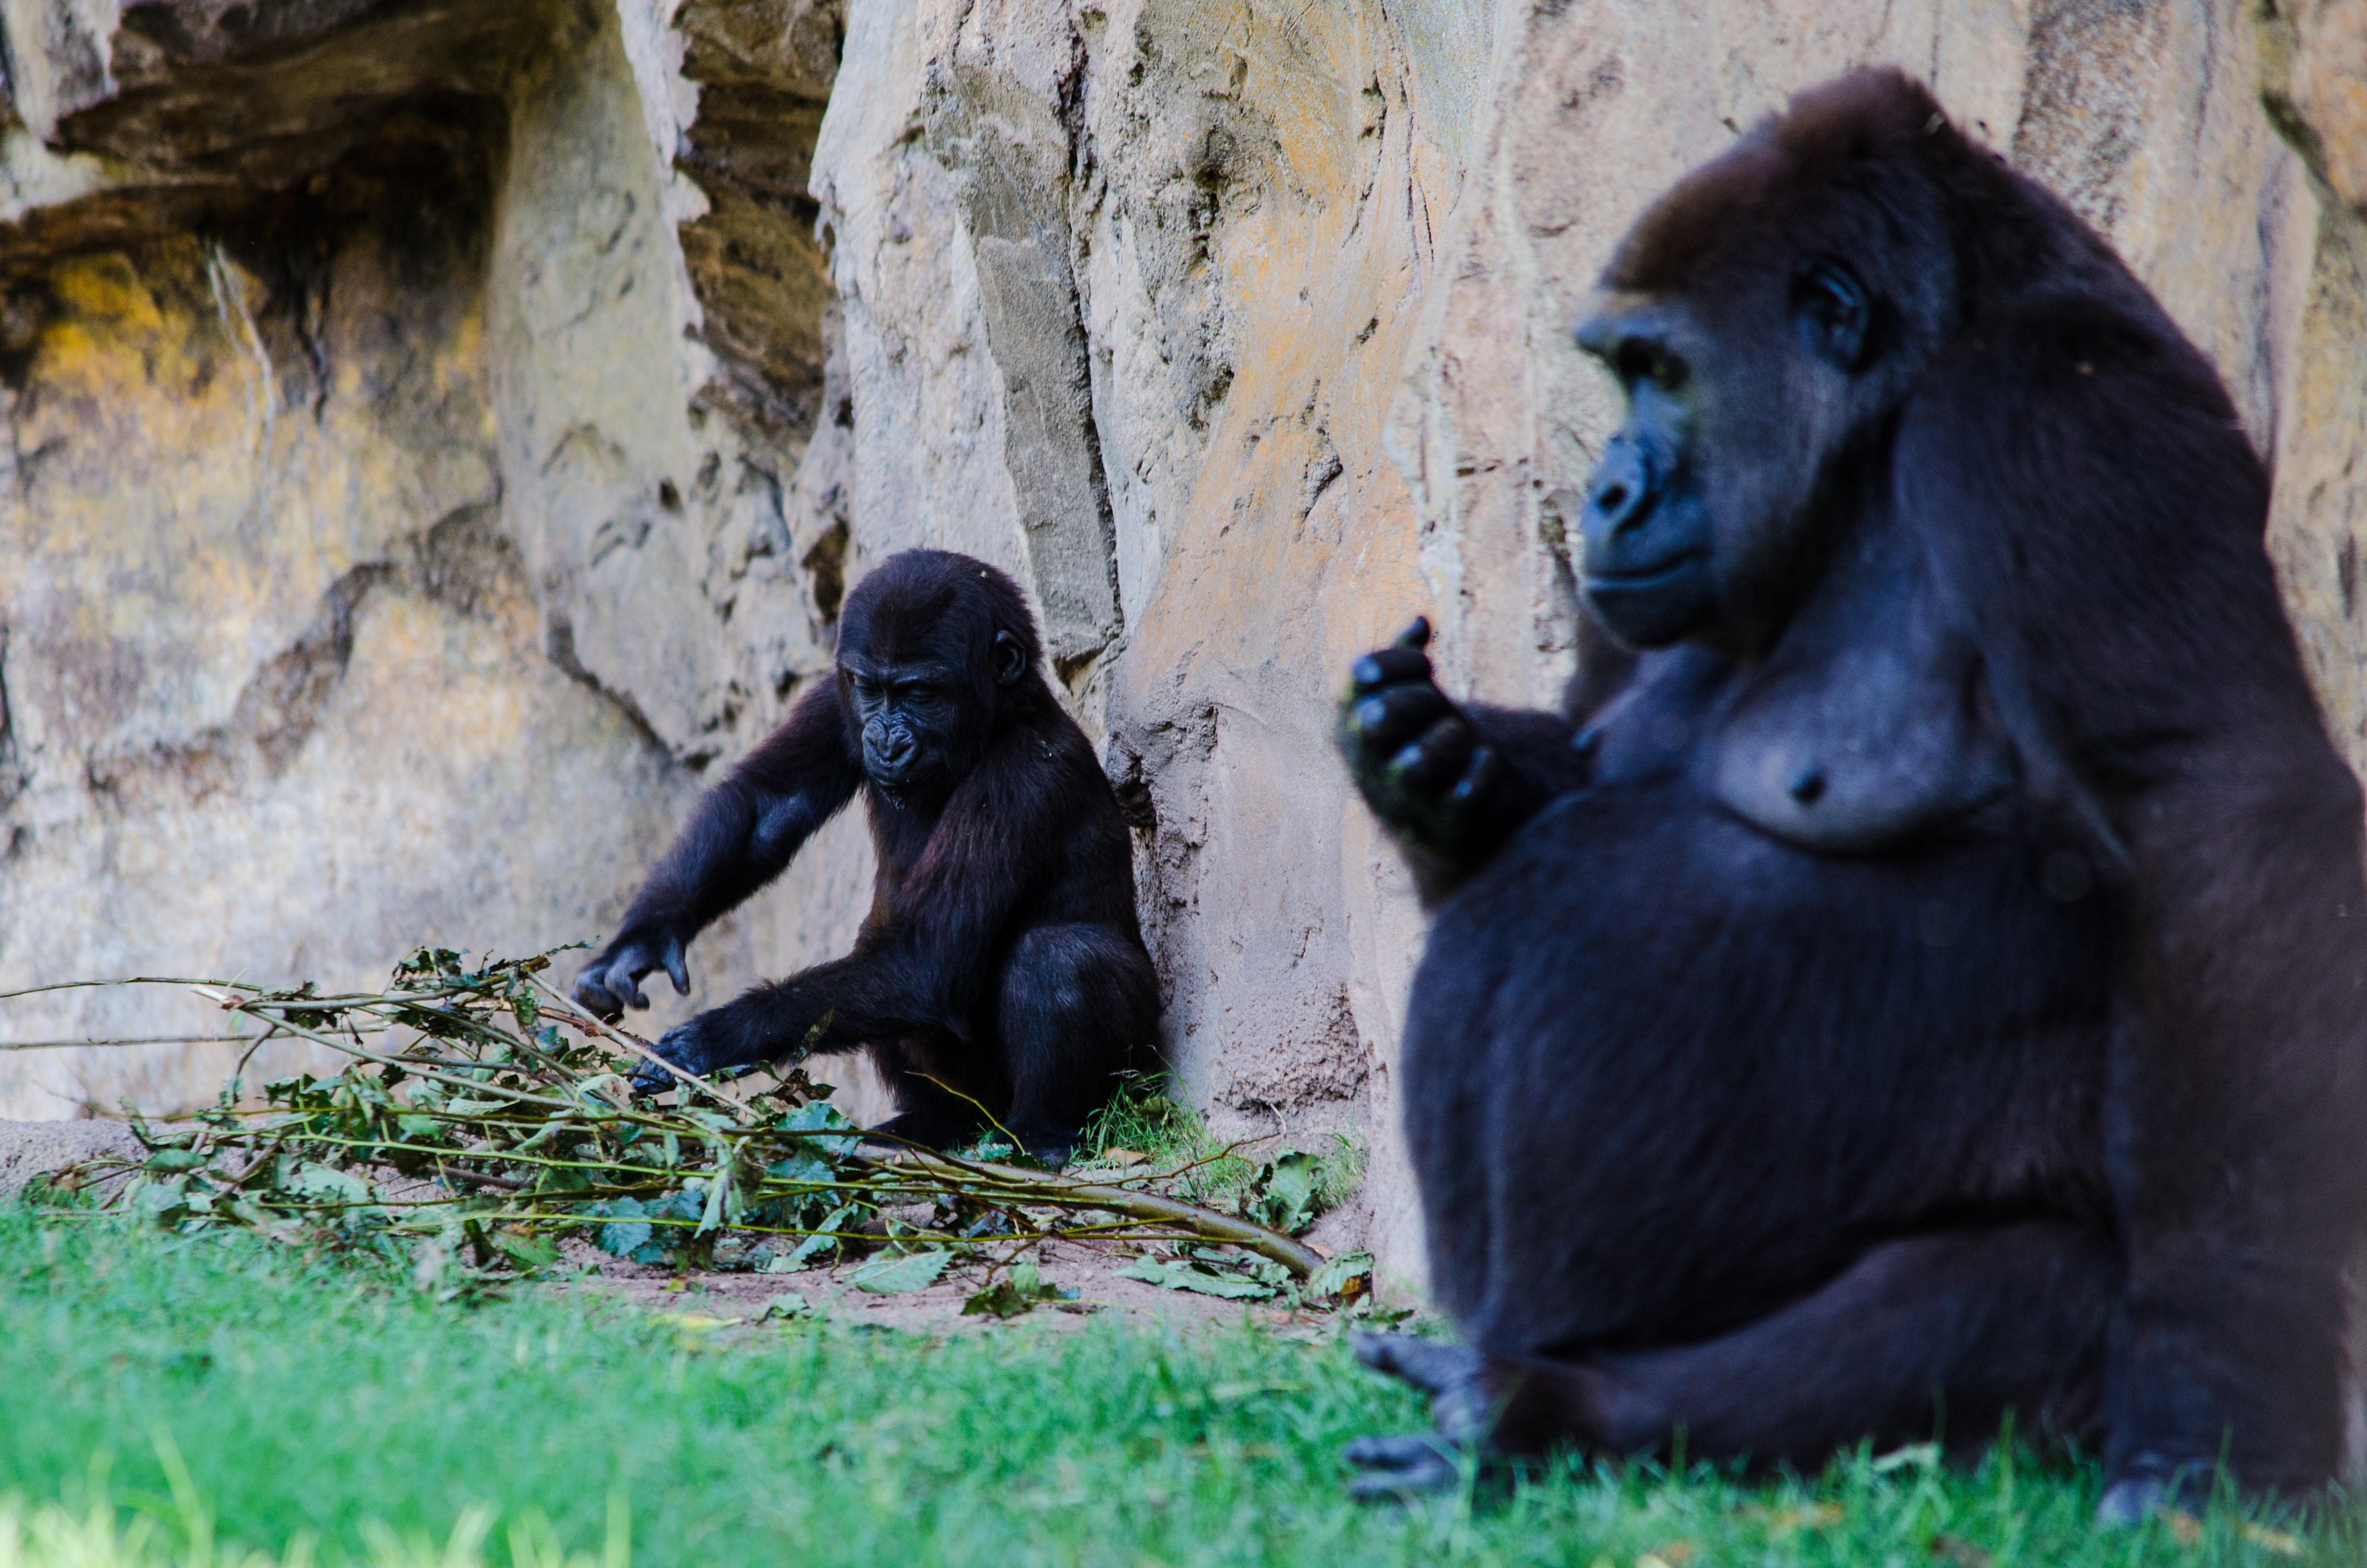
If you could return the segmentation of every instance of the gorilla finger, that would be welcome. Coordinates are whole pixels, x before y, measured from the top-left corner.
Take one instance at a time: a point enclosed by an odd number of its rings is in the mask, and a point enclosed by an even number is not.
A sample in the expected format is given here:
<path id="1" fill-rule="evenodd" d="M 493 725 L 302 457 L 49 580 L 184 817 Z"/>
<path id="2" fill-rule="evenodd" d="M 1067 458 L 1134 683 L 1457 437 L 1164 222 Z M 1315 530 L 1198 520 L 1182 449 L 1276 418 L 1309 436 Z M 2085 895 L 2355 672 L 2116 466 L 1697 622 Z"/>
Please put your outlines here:
<path id="1" fill-rule="evenodd" d="M 1412 743 L 1402 749 L 1390 761 L 1387 771 L 1398 783 L 1422 790 L 1433 790 L 1461 777 L 1478 742 L 1469 725 L 1457 715 L 1450 714 L 1433 724 Z"/>
<path id="2" fill-rule="evenodd" d="M 683 943 L 679 938 L 669 938 L 664 950 L 663 965 L 678 995 L 687 995 L 690 987 Z"/>
<path id="3" fill-rule="evenodd" d="M 1484 798 L 1494 790 L 1501 777 L 1503 765 L 1501 755 L 1493 747 L 1479 745 L 1472 751 L 1468 764 L 1451 794 L 1450 799 L 1458 807 L 1467 807 Z"/>
<path id="4" fill-rule="evenodd" d="M 579 976 L 572 987 L 574 1000 L 595 1017 L 605 1022 L 612 1022 L 621 1015 L 621 1007 L 606 987 L 602 978 L 604 971 L 595 965 Z"/>
<path id="5" fill-rule="evenodd" d="M 1432 1437 L 1406 1437 L 1361 1438 L 1348 1446 L 1344 1458 L 1364 1473 L 1352 1477 L 1348 1488 L 1351 1497 L 1361 1502 L 1395 1500 L 1455 1489 L 1461 1481 L 1461 1471 L 1452 1453 Z"/>
<path id="6" fill-rule="evenodd" d="M 1425 650 L 1432 638 L 1432 626 L 1426 616 L 1417 616 L 1397 641 L 1394 647 L 1417 651 Z"/>
<path id="7" fill-rule="evenodd" d="M 1352 669 L 1352 680 L 1359 694 L 1385 685 L 1409 682 L 1427 682 L 1432 674 L 1432 665 L 1425 655 L 1416 650 L 1394 647 L 1368 653 L 1357 660 Z"/>
<path id="8" fill-rule="evenodd" d="M 1361 739 L 1395 749 L 1416 735 L 1451 709 L 1444 696 L 1431 685 L 1408 685 L 1393 686 L 1355 702 L 1350 715 L 1351 725 Z"/>
<path id="9" fill-rule="evenodd" d="M 1353 1351 L 1365 1365 L 1395 1377 L 1433 1396 L 1459 1387 L 1476 1372 L 1479 1359 L 1475 1351 L 1406 1336 L 1364 1333 L 1356 1337 Z"/>
<path id="10" fill-rule="evenodd" d="M 1342 1451 L 1347 1462 L 1364 1470 L 1399 1470 L 1419 1466 L 1442 1458 L 1452 1461 L 1455 1456 L 1452 1447 L 1432 1433 L 1366 1436 L 1351 1440 Z"/>

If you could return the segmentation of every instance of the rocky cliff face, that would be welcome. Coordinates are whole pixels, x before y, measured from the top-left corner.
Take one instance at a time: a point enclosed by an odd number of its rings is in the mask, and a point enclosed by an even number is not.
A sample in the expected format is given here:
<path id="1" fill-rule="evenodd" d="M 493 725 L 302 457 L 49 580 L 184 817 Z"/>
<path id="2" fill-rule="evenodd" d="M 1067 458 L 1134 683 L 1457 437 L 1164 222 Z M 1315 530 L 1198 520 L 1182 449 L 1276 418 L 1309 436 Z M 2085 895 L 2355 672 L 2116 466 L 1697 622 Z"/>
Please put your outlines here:
<path id="1" fill-rule="evenodd" d="M 1031 585 L 1060 677 L 1128 805 L 1177 1070 L 1221 1122 L 1294 1134 L 1369 1128 L 1376 1242 L 1399 1279 L 1420 1269 L 1389 1073 L 1420 916 L 1330 754 L 1330 705 L 1348 657 L 1427 610 L 1454 682 L 1500 699 L 1548 699 L 1569 671 L 1576 621 L 1563 520 L 1611 421 L 1612 392 L 1566 340 L 1574 303 L 1614 238 L 1654 191 L 1802 85 L 1863 61 L 1905 65 L 2002 152 L 2079 205 L 2218 361 L 2279 480 L 2271 541 L 2336 730 L 2367 761 L 2367 682 L 2356 535 L 2367 523 L 2367 13 L 2363 0 L 1898 0 L 1886 6 L 1425 0 L 1312 6 L 1185 0 L 4 0 L 10 112 L 0 151 L 0 987 L 113 972 L 375 977 L 415 942 L 516 950 L 604 931 L 691 797 L 824 668 L 844 586 L 883 553 L 923 542 L 972 551 Z M 844 942 L 864 902 L 867 852 L 849 821 L 693 956 L 697 1004 Z M 234 1045 L 31 1053 L 0 1062 L 0 1116 L 207 1093 Z M 104 992 L 9 1007 L 6 1039 L 204 1031 L 204 1009 L 175 996 Z"/>

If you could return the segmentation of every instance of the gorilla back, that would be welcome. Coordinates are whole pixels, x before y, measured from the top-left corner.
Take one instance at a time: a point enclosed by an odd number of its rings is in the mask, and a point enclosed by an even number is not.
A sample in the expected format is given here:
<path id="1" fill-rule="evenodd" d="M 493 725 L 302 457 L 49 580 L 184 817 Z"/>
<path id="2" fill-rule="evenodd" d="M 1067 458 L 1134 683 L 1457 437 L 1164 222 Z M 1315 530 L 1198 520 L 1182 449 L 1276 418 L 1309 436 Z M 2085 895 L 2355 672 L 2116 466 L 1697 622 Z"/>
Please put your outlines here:
<path id="1" fill-rule="evenodd" d="M 2246 1483 L 2305 1492 L 2334 1474 L 2357 1418 L 2342 1274 L 2359 1244 L 2362 1053 L 2360 792 L 2325 736 L 2262 547 L 2268 484 L 2214 372 L 2102 243 L 2058 201 L 1958 135 L 1918 85 L 1866 72 L 1808 94 L 1657 202 L 1620 247 L 1578 333 L 1628 394 L 1583 515 L 1585 591 L 1601 629 L 1563 714 L 1453 705 L 1430 679 L 1426 626 L 1357 663 L 1341 739 L 1365 799 L 1405 843 L 1437 919 L 1415 986 L 1405 1047 L 1409 1128 L 1439 1291 L 1469 1349 L 1374 1341 L 1367 1359 L 1434 1392 L 1448 1437 L 1518 1451 L 1564 1441 L 1629 1452 L 1684 1437 L 1691 1453 L 1810 1465 L 1856 1440 L 1983 1442 L 2005 1420 L 2104 1443 L 2115 1518 L 2206 1484 L 2223 1452 Z M 1354 1451 L 1374 1490 L 1436 1482 L 1444 1463 L 1431 1439 L 1376 1439 Z"/>

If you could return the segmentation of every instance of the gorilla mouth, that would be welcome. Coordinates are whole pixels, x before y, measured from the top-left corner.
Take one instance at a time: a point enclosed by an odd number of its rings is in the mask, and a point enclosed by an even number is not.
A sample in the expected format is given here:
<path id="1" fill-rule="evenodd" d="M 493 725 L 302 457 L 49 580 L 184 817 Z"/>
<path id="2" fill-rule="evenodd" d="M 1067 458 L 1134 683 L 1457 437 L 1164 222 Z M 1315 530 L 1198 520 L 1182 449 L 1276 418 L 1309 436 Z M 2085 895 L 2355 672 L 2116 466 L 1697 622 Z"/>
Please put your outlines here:
<path id="1" fill-rule="evenodd" d="M 1665 584 L 1706 560 L 1709 553 L 1706 548 L 1697 547 L 1682 550 L 1671 556 L 1642 567 L 1620 571 L 1589 571 L 1586 576 L 1586 585 L 1590 591 L 1606 589 L 1620 592 L 1647 590 Z"/>

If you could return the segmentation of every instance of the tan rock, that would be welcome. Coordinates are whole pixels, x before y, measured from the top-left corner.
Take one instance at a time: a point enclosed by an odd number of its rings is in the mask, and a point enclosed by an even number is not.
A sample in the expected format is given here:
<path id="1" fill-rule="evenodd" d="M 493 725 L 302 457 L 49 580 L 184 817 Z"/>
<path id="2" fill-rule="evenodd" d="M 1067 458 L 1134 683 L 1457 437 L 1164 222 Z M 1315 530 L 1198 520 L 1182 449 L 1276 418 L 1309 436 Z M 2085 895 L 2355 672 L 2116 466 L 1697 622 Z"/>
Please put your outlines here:
<path id="1" fill-rule="evenodd" d="M 414 941 L 515 948 L 599 931 L 710 771 L 744 750 L 826 660 L 844 586 L 884 553 L 924 542 L 978 553 L 1031 587 L 1068 689 L 1136 821 L 1144 914 L 1168 989 L 1171 1059 L 1221 1126 L 1298 1137 L 1364 1128 L 1384 1277 L 1419 1280 L 1419 1224 L 1395 1129 L 1394 1049 L 1421 918 L 1331 750 L 1331 704 L 1348 658 L 1427 611 L 1452 682 L 1501 700 L 1552 701 L 1578 654 L 1568 523 L 1614 403 L 1567 330 L 1612 241 L 1657 189 L 1800 87 L 1857 62 L 1892 62 L 1931 82 L 1960 119 L 2099 223 L 2222 367 L 2279 480 L 2271 539 L 2322 695 L 2355 761 L 2367 761 L 2357 536 L 2367 504 L 2367 34 L 2359 0 L 2201 0 L 2110 8 L 2007 0 L 1900 0 L 1887 6 L 1442 0 L 1302 6 L 1226 0 L 625 0 L 376 8 L 333 0 L 274 8 L 266 39 L 224 3 L 2 5 L 17 123 L 0 133 L 0 345 L 17 482 L 0 493 L 0 987 L 132 968 L 372 978 Z M 866 901 L 867 851 L 851 820 L 693 957 L 700 1001 L 843 945 Z M 227 1057 L 195 1047 L 0 1061 L 0 1114 L 45 1115 L 128 1093 L 160 1105 L 209 1093 Z M 76 993 L 0 1016 L 5 1038 L 198 1028 L 206 1010 L 182 998 Z"/>

